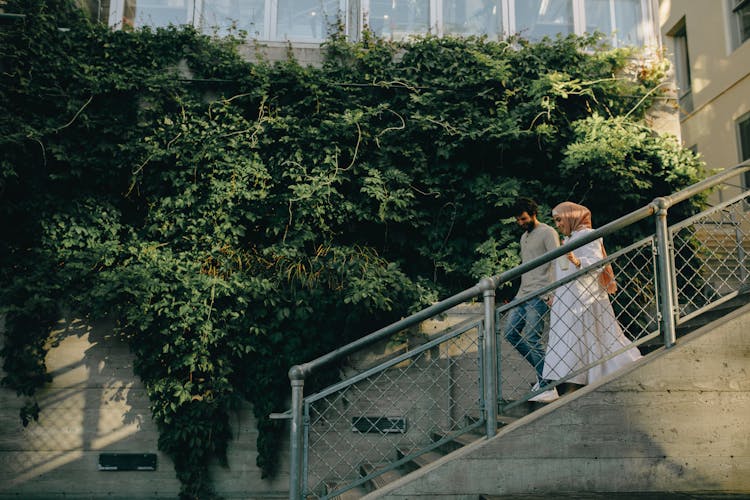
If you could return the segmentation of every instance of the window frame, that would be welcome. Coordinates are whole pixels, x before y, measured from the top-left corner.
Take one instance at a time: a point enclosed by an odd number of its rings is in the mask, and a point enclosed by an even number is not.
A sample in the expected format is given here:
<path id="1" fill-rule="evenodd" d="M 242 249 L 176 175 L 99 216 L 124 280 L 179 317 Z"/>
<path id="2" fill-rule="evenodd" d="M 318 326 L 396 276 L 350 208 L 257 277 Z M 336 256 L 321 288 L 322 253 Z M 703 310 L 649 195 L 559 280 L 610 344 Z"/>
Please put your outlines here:
<path id="1" fill-rule="evenodd" d="M 515 10 L 516 4 L 516 0 L 507 0 L 509 14 L 507 20 L 508 34 L 518 34 L 519 30 Z M 573 24 L 573 29 L 572 34 L 582 34 L 581 27 L 577 22 L 580 16 L 580 12 L 583 0 L 568 0 L 571 5 L 571 16 Z M 503 24 L 506 24 L 505 19 Z"/>
<path id="2" fill-rule="evenodd" d="M 747 15 L 750 15 L 750 0 L 726 0 L 727 9 L 729 18 L 729 28 L 731 40 L 731 51 L 737 50 L 741 46 L 745 44 L 750 38 L 750 29 L 745 33 L 741 26 L 742 14 L 738 11 L 742 10 L 744 13 L 747 8 Z"/>
<path id="3" fill-rule="evenodd" d="M 608 35 L 613 47 L 623 47 L 628 46 L 619 43 L 618 31 L 619 27 L 617 21 L 616 8 L 617 0 L 608 0 L 609 6 L 609 10 L 610 22 L 612 26 L 612 32 Z M 652 28 L 654 19 L 651 2 L 647 0 L 639 0 L 641 13 L 649 22 Z M 643 27 L 636 27 L 637 31 L 642 29 L 643 45 L 645 46 L 653 44 L 653 30 L 648 30 Z M 585 0 L 580 0 L 580 7 L 581 17 L 579 23 L 581 27 L 585 28 L 587 19 L 587 10 L 585 7 Z"/>
<path id="4" fill-rule="evenodd" d="M 359 40 L 363 26 L 370 25 L 369 12 L 370 0 L 338 0 L 342 19 L 348 36 L 354 40 Z M 265 0 L 264 26 L 259 35 L 250 39 L 266 42 L 320 43 L 325 40 L 300 37 L 279 38 L 278 30 L 278 0 Z M 643 35 L 643 47 L 657 47 L 659 42 L 656 30 L 655 13 L 652 0 L 639 0 L 645 28 Z M 505 38 L 517 32 L 517 26 L 515 12 L 515 0 L 495 0 L 501 11 L 502 21 L 498 38 Z M 446 33 L 443 9 L 443 0 L 424 0 L 429 5 L 428 24 L 426 32 L 440 36 L 453 33 Z M 573 34 L 581 35 L 586 32 L 585 0 L 570 0 L 572 7 Z M 122 29 L 124 22 L 125 0 L 111 0 L 108 20 L 108 24 L 115 29 Z M 188 8 L 201 13 L 203 4 L 212 0 L 187 0 Z M 200 17 L 193 15 L 192 22 L 186 22 L 197 29 L 202 30 Z M 616 0 L 609 0 L 612 8 Z M 613 8 L 611 16 L 616 18 Z M 405 39 L 411 34 L 405 34 Z"/>
<path id="5" fill-rule="evenodd" d="M 737 152 L 739 160 L 738 163 L 750 159 L 750 110 L 738 117 L 735 121 L 735 126 L 737 142 Z M 745 188 L 750 188 L 750 172 L 745 172 L 743 175 L 743 183 Z M 746 136 L 743 136 L 743 126 L 745 127 Z M 743 138 L 746 141 L 743 143 Z"/>
<path id="6" fill-rule="evenodd" d="M 692 91 L 692 80 L 688 36 L 685 16 L 675 24 L 675 26 L 666 34 L 672 39 L 674 56 L 674 77 L 677 88 L 677 94 L 680 118 L 681 122 L 694 111 Z"/>

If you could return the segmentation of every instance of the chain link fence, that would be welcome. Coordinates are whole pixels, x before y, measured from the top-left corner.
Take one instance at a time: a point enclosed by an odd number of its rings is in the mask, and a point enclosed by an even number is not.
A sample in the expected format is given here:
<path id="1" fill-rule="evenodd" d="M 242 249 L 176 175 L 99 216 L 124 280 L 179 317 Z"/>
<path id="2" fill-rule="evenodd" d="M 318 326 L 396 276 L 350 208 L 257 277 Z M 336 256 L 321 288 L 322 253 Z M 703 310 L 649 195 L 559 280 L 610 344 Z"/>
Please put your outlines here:
<path id="1" fill-rule="evenodd" d="M 683 323 L 708 308 L 732 298 L 748 287 L 748 254 L 750 250 L 750 241 L 746 236 L 750 228 L 750 207 L 748 200 L 749 192 L 745 193 L 675 225 L 670 228 L 671 239 L 673 243 L 675 268 L 674 286 L 676 297 L 678 324 Z"/>
<path id="2" fill-rule="evenodd" d="M 306 423 L 306 491 L 315 498 L 337 494 L 342 488 L 351 487 L 394 469 L 415 456 L 429 451 L 439 445 L 441 439 L 466 433 L 481 425 L 482 405 L 482 352 L 480 348 L 484 326 L 482 320 L 472 318 L 426 339 L 423 344 L 312 396 L 305 398 L 304 414 Z"/>

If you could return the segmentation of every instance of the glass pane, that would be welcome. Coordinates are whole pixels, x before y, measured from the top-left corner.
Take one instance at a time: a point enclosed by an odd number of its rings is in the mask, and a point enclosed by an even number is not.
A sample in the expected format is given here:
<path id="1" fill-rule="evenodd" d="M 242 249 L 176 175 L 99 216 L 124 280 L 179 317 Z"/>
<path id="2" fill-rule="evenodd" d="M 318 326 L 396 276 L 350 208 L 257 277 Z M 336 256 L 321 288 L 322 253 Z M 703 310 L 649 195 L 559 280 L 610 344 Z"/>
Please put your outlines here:
<path id="1" fill-rule="evenodd" d="M 738 128 L 740 145 L 741 161 L 750 159 L 750 115 L 739 123 Z M 750 172 L 746 172 L 744 175 L 745 183 L 745 187 L 750 187 Z"/>
<path id="2" fill-rule="evenodd" d="M 647 21 L 643 16 L 641 0 L 585 0 L 586 32 L 591 33 L 598 30 L 610 36 L 613 46 L 640 46 L 644 44 L 644 26 Z M 614 5 L 615 25 L 612 24 L 612 9 Z"/>
<path id="3" fill-rule="evenodd" d="M 645 43 L 644 32 L 645 21 L 643 13 L 641 0 L 615 0 L 615 11 L 616 33 L 617 46 L 641 46 Z"/>
<path id="4" fill-rule="evenodd" d="M 277 32 L 280 39 L 306 41 L 322 41 L 336 28 L 338 21 L 344 17 L 340 11 L 338 0 L 278 0 Z"/>
<path id="5" fill-rule="evenodd" d="M 739 26 L 740 44 L 747 40 L 750 36 L 750 4 L 747 4 L 737 11 L 738 18 L 739 22 Z"/>
<path id="6" fill-rule="evenodd" d="M 403 38 L 409 35 L 427 33 L 429 29 L 429 0 L 370 0 L 369 26 L 375 34 L 388 38 Z"/>
<path id="7" fill-rule="evenodd" d="M 690 66 L 686 33 L 683 31 L 674 35 L 674 46 L 675 74 L 676 82 L 678 86 L 680 94 L 687 92 L 691 89 Z"/>
<path id="8" fill-rule="evenodd" d="M 193 0 L 125 0 L 125 5 L 123 19 L 124 24 L 134 27 L 150 26 L 153 27 L 162 27 L 172 24 L 176 25 L 193 24 Z"/>
<path id="9" fill-rule="evenodd" d="M 572 0 L 515 0 L 516 32 L 530 40 L 539 40 L 545 36 L 553 37 L 558 34 L 566 35 L 574 32 Z"/>
<path id="10" fill-rule="evenodd" d="M 740 122 L 739 127 L 740 142 L 741 146 L 742 160 L 750 159 L 750 117 L 749 117 Z"/>
<path id="11" fill-rule="evenodd" d="M 684 25 L 673 35 L 674 47 L 675 76 L 678 89 L 680 115 L 680 119 L 684 118 L 693 111 L 693 104 L 691 88 L 690 59 L 689 58 L 687 34 Z"/>
<path id="12" fill-rule="evenodd" d="M 613 30 L 611 19 L 611 8 L 610 0 L 585 0 L 585 17 L 586 21 L 585 32 L 592 34 L 597 30 L 610 36 Z"/>
<path id="13" fill-rule="evenodd" d="M 236 35 L 238 30 L 243 30 L 247 32 L 249 37 L 257 38 L 263 35 L 265 12 L 265 0 L 204 0 L 201 18 L 201 30 L 206 33 L 222 35 L 228 34 L 231 29 Z"/>
<path id="14" fill-rule="evenodd" d="M 487 35 L 494 38 L 502 34 L 502 12 L 500 0 L 443 0 L 443 31 L 447 34 L 472 35 Z"/>

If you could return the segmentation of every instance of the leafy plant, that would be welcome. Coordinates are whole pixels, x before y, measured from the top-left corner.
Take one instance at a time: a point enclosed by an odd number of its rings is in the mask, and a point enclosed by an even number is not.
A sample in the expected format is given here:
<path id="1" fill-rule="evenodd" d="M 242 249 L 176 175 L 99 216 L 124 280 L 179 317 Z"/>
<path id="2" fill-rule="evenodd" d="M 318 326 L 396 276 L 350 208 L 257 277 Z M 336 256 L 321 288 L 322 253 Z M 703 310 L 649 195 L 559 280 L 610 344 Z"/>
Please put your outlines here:
<path id="1" fill-rule="evenodd" d="M 0 278 L 5 284 L 0 299 L 6 319 L 3 384 L 29 398 L 23 416 L 25 424 L 39 414 L 33 393 L 50 379 L 44 364 L 50 328 L 64 309 L 89 318 L 110 317 L 135 354 L 135 371 L 145 384 L 160 433 L 159 448 L 172 456 L 185 499 L 213 496 L 207 465 L 212 457 L 224 462 L 231 431 L 229 416 L 243 398 L 251 402 L 259 424 L 258 464 L 268 476 L 276 473 L 279 425 L 266 416 L 286 408 L 287 370 L 400 317 L 439 296 L 461 290 L 480 277 L 517 264 L 516 235 L 507 210 L 519 193 L 539 199 L 545 209 L 566 198 L 589 205 L 600 224 L 639 204 L 698 180 L 704 172 L 693 154 L 645 127 L 641 119 L 657 92 L 659 68 L 623 77 L 631 52 L 596 49 L 597 37 L 568 37 L 532 44 L 518 38 L 496 43 L 482 38 L 423 37 L 408 43 L 387 42 L 368 33 L 357 44 L 336 33 L 323 47 L 325 57 L 320 67 L 303 67 L 291 58 L 277 63 L 249 63 L 237 55 L 238 38 L 212 39 L 188 27 L 115 31 L 93 24 L 68 0 L 7 0 L 5 11 L 26 14 L 24 19 L 0 30 L 0 231 Z M 330 372 L 309 381 L 310 387 L 326 382 Z"/>

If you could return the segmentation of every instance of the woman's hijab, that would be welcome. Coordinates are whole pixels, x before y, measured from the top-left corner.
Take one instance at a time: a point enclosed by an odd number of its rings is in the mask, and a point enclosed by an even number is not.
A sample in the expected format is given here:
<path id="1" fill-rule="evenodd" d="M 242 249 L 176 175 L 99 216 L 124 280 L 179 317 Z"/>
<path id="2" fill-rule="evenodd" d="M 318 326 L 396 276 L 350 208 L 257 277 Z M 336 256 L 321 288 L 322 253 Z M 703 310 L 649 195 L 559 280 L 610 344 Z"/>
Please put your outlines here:
<path id="1" fill-rule="evenodd" d="M 592 228 L 591 217 L 591 213 L 589 209 L 584 206 L 571 202 L 566 201 L 559 204 L 552 209 L 553 217 L 560 217 L 562 226 L 571 232 L 587 228 Z M 611 264 L 607 264 L 602 270 L 598 277 L 599 284 L 610 294 L 614 294 L 617 290 L 617 285 Z M 602 243 L 601 250 L 603 257 L 607 255 Z"/>
<path id="2" fill-rule="evenodd" d="M 587 228 L 592 228 L 591 217 L 591 213 L 589 209 L 584 206 L 571 202 L 567 201 L 561 203 L 554 207 L 552 211 L 553 217 L 559 216 L 564 227 L 571 232 Z"/>

